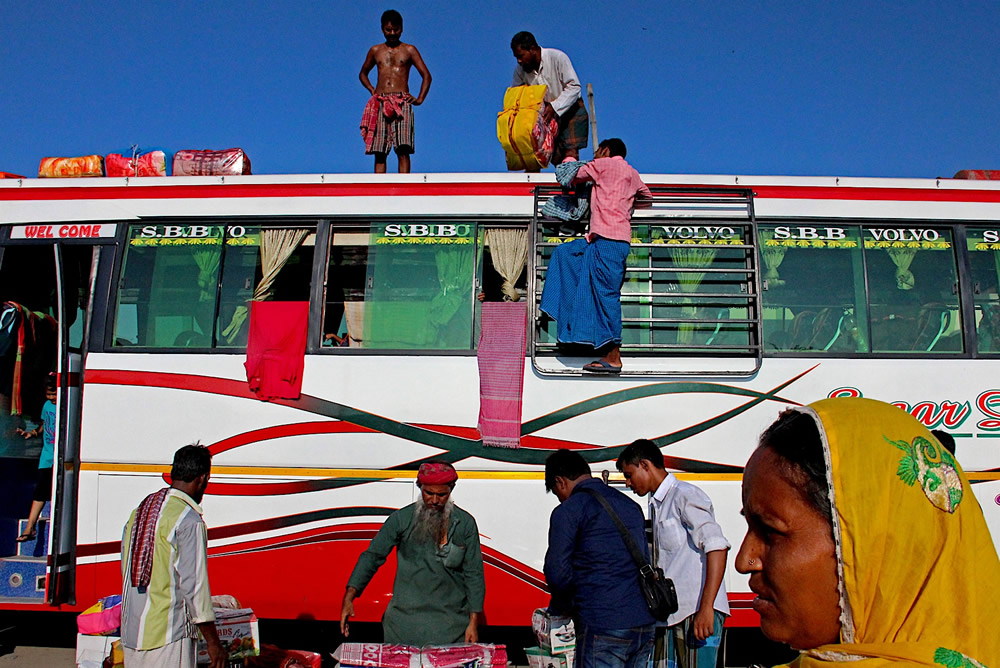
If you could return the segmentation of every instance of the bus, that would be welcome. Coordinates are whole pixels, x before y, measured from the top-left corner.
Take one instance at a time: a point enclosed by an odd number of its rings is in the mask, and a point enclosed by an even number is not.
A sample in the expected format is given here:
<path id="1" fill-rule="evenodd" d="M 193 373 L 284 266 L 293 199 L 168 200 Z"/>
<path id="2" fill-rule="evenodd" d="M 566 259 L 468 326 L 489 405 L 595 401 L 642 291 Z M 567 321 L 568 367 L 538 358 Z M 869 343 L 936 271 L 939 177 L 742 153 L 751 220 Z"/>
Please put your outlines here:
<path id="1" fill-rule="evenodd" d="M 731 567 L 746 528 L 741 517 L 741 472 L 762 431 L 786 407 L 833 396 L 862 396 L 893 402 L 929 427 L 949 432 L 995 538 L 1000 528 L 1000 182 L 964 180 L 644 175 L 654 194 L 653 206 L 634 214 L 632 250 L 622 291 L 624 372 L 614 377 L 582 373 L 593 352 L 556 344 L 554 324 L 537 309 L 551 250 L 581 231 L 542 215 L 546 204 L 562 194 L 550 174 L 320 175 L 0 180 L 0 473 L 6 493 L 0 503 L 0 609 L 77 611 L 120 589 L 120 539 L 128 515 L 143 497 L 166 484 L 173 451 L 196 441 L 213 451 L 213 474 L 204 501 L 212 592 L 232 594 L 263 618 L 336 620 L 353 563 L 389 513 L 418 499 L 413 479 L 420 462 L 444 459 L 460 470 L 453 500 L 477 518 L 488 586 L 483 623 L 492 626 L 524 626 L 548 598 L 542 568 L 549 516 L 558 501 L 543 488 L 544 459 L 557 448 L 576 449 L 609 484 L 625 487 L 614 461 L 626 444 L 647 437 L 661 446 L 668 469 L 706 490 L 733 549 L 724 579 L 733 611 L 729 626 L 758 626 L 746 577 Z M 494 301 L 522 310 L 524 342 L 520 431 L 509 448 L 486 445 L 479 431 L 483 314 Z M 247 383 L 247 345 L 254 301 L 307 303 L 307 336 L 298 398 L 259 399 Z M 52 491 L 35 541 L 15 543 L 28 512 L 40 443 L 15 432 L 37 425 L 46 374 L 58 377 L 56 452 Z M 378 621 L 392 593 L 392 559 L 356 603 L 357 620 Z"/>

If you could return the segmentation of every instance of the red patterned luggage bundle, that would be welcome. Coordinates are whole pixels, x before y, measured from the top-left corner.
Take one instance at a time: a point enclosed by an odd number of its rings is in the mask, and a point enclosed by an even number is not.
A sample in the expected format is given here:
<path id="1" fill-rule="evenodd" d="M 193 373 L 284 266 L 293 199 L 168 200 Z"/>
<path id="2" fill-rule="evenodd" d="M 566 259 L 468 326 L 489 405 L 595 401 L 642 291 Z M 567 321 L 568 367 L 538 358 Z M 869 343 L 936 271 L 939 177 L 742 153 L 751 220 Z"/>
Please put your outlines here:
<path id="1" fill-rule="evenodd" d="M 958 179 L 985 180 L 1000 180 L 1000 170 L 961 170 L 955 174 L 953 178 Z"/>
<path id="2" fill-rule="evenodd" d="M 166 176 L 166 158 L 163 151 L 155 150 L 133 157 L 127 157 L 117 153 L 108 154 L 105 159 L 106 176 L 111 177 L 125 177 Z"/>
<path id="3" fill-rule="evenodd" d="M 250 159 L 242 149 L 238 148 L 217 151 L 209 150 L 185 150 L 177 151 L 174 155 L 172 172 L 173 176 L 218 176 L 251 174 L 251 166 Z"/>
<path id="4" fill-rule="evenodd" d="M 96 177 L 103 176 L 103 160 L 100 154 L 76 157 L 48 157 L 41 159 L 38 176 L 42 178 L 63 177 Z"/>

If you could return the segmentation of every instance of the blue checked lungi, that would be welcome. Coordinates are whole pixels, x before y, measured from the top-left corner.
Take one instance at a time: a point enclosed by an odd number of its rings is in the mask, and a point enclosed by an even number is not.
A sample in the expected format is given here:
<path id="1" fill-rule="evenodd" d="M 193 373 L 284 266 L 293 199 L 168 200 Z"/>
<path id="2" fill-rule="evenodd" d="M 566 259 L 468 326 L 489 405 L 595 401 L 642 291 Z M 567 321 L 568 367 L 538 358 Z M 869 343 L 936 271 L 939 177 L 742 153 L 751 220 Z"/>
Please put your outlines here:
<path id="1" fill-rule="evenodd" d="M 626 261 L 630 251 L 630 244 L 625 241 L 610 240 L 598 237 L 591 244 L 582 239 L 563 244 L 555 249 L 551 257 L 545 279 L 540 309 L 557 322 L 557 340 L 562 343 L 580 343 L 599 348 L 611 343 L 620 344 L 622 339 L 622 322 L 620 294 L 625 275 Z"/>

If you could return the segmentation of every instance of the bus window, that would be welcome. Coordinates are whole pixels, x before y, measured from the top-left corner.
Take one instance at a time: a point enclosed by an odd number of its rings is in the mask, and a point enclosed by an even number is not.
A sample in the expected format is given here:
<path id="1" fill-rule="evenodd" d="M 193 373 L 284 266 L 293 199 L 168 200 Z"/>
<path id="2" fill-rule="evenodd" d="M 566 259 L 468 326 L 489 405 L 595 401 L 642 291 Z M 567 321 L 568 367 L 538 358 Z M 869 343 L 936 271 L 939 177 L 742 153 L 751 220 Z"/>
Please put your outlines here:
<path id="1" fill-rule="evenodd" d="M 1000 353 L 1000 285 L 1000 229 L 992 228 L 968 228 L 967 233 L 967 241 L 971 270 L 972 286 L 979 353 Z"/>
<path id="2" fill-rule="evenodd" d="M 247 342 L 249 305 L 250 300 L 309 301 L 315 240 L 314 228 L 284 228 L 229 226 L 226 235 L 216 335 L 217 347 L 245 347 Z"/>
<path id="3" fill-rule="evenodd" d="M 218 280 L 225 230 L 223 226 L 205 225 L 147 225 L 131 227 L 118 289 L 113 346 L 211 348 Z"/>
<path id="4" fill-rule="evenodd" d="M 916 227 L 910 228 L 865 226 L 863 234 L 870 308 L 873 352 L 926 354 L 944 352 L 958 353 L 964 350 L 958 293 L 956 261 L 951 230 L 946 228 Z"/>
<path id="5" fill-rule="evenodd" d="M 378 350 L 405 349 L 469 350 L 472 346 L 476 225 L 471 223 L 377 223 L 368 228 L 351 230 L 335 229 L 331 235 L 324 320 L 324 345 L 343 345 Z"/>
<path id="6" fill-rule="evenodd" d="M 248 332 L 248 303 L 251 299 L 308 300 L 315 235 L 310 228 L 277 228 L 235 225 L 146 225 L 131 227 L 117 297 L 113 345 L 117 347 L 200 348 L 245 346 Z"/>
<path id="7" fill-rule="evenodd" d="M 761 257 L 763 318 L 762 322 L 764 349 L 768 352 L 855 353 L 868 352 L 863 260 L 858 226 L 803 223 L 758 226 Z"/>

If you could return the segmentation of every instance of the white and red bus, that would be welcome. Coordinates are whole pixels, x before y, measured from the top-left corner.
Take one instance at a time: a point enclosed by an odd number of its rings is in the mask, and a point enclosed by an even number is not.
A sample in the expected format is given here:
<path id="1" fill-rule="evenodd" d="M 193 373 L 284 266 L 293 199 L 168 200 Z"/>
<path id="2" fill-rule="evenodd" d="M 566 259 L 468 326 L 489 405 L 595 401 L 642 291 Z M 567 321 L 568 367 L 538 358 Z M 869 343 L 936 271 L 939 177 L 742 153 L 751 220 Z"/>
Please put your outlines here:
<path id="1" fill-rule="evenodd" d="M 657 204 L 638 213 L 623 298 L 625 372 L 619 377 L 587 377 L 578 368 L 592 356 L 553 344 L 552 323 L 538 317 L 537 304 L 551 247 L 566 239 L 536 212 L 557 191 L 548 175 L 418 174 L 395 176 L 324 175 L 0 181 L 0 473 L 5 490 L 0 515 L 0 608 L 79 610 L 120 588 L 120 536 L 129 512 L 145 495 L 163 486 L 173 451 L 198 440 L 213 450 L 213 477 L 204 502 L 213 592 L 233 594 L 264 618 L 337 620 L 345 582 L 358 556 L 388 513 L 415 500 L 414 471 L 426 459 L 451 460 L 461 472 L 454 499 L 478 519 L 486 565 L 486 624 L 523 626 L 548 598 L 542 571 L 548 517 L 557 500 L 543 491 L 543 461 L 556 448 L 575 448 L 620 486 L 614 462 L 623 446 L 639 437 L 656 439 L 671 470 L 706 489 L 734 549 L 745 534 L 740 512 L 740 474 L 760 432 L 786 406 L 839 394 L 894 401 L 928 425 L 951 433 L 995 537 L 1000 533 L 1000 181 L 646 175 Z M 528 318 L 520 449 L 485 447 L 478 434 L 480 300 L 501 298 L 495 229 L 527 246 L 525 269 L 507 279 L 522 296 Z M 249 390 L 246 376 L 247 304 L 254 297 L 310 302 L 302 396 L 294 400 L 259 401 Z M 39 444 L 14 432 L 38 423 L 44 376 L 53 370 L 59 377 L 57 444 L 51 505 L 37 542 L 19 547 L 13 542 L 27 516 Z M 355 606 L 360 620 L 377 621 L 391 593 L 391 562 Z M 730 567 L 726 575 L 735 626 L 755 624 L 747 581 Z"/>

